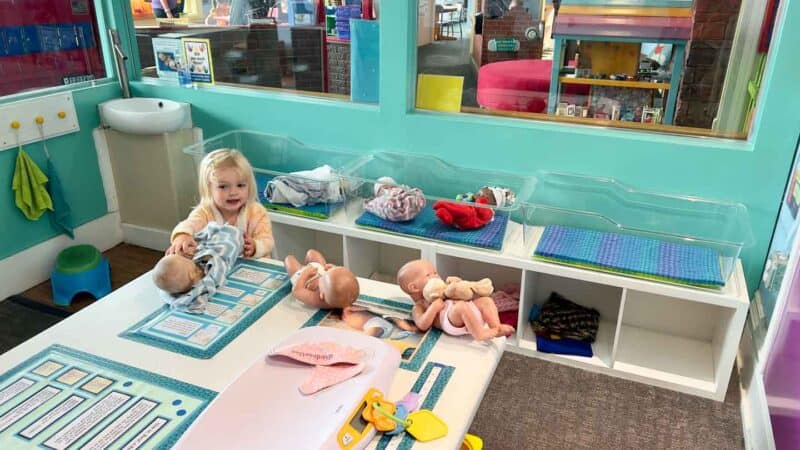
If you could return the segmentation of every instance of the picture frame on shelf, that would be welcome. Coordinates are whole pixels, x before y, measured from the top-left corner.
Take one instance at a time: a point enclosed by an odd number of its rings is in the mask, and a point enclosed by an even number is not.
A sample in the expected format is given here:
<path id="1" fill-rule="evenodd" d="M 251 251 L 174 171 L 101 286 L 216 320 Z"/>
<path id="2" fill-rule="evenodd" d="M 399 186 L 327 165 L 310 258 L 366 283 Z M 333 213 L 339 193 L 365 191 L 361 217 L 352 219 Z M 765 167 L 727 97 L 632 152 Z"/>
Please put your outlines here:
<path id="1" fill-rule="evenodd" d="M 642 110 L 641 122 L 644 123 L 656 124 L 660 123 L 661 110 L 660 108 L 644 107 Z"/>

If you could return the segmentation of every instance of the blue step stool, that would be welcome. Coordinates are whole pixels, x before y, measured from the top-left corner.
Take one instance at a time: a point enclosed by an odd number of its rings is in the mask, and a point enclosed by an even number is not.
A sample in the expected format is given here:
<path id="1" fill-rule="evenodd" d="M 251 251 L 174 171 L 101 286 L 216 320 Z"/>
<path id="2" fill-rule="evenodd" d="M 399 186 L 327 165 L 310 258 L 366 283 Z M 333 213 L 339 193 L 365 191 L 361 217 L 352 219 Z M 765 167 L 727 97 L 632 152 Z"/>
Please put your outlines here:
<path id="1" fill-rule="evenodd" d="M 90 245 L 78 245 L 67 248 L 60 252 L 56 260 L 55 267 L 51 275 L 51 281 L 54 303 L 61 306 L 68 306 L 75 295 L 81 292 L 86 292 L 99 299 L 111 292 L 110 267 L 106 258 L 94 247 Z"/>

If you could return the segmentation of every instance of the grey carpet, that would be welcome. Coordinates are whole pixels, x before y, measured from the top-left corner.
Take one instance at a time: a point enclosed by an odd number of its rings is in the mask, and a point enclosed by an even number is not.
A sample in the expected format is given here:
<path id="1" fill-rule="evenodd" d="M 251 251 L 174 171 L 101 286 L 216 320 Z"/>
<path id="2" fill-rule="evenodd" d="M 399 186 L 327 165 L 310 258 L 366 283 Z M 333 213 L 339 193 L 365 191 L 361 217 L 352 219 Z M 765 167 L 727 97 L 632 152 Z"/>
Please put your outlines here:
<path id="1" fill-rule="evenodd" d="M 738 382 L 735 370 L 724 402 L 717 402 L 586 371 L 506 352 L 502 358 L 469 431 L 481 437 L 487 450 L 562 449 L 743 449 Z"/>
<path id="2" fill-rule="evenodd" d="M 0 302 L 0 354 L 4 353 L 59 322 L 69 316 L 70 312 L 54 307 L 49 307 L 18 296 L 12 296 Z"/>

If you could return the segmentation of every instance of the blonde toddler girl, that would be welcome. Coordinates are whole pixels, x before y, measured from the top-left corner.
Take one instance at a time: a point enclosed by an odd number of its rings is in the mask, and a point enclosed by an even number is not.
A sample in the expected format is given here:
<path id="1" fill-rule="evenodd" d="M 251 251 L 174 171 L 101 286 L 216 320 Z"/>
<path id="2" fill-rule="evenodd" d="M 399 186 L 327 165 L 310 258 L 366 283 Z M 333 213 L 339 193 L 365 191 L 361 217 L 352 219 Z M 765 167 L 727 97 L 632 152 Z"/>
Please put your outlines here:
<path id="1" fill-rule="evenodd" d="M 174 229 L 171 235 L 171 244 L 165 254 L 178 254 L 188 257 L 192 256 L 197 246 L 194 235 L 210 222 L 235 226 L 241 231 L 244 237 L 243 256 L 250 258 L 260 258 L 270 254 L 274 246 L 271 223 L 266 210 L 258 201 L 254 172 L 249 162 L 239 151 L 232 149 L 219 149 L 208 154 L 202 159 L 199 176 L 200 203 L 192 210 L 187 219 L 179 223 Z"/>

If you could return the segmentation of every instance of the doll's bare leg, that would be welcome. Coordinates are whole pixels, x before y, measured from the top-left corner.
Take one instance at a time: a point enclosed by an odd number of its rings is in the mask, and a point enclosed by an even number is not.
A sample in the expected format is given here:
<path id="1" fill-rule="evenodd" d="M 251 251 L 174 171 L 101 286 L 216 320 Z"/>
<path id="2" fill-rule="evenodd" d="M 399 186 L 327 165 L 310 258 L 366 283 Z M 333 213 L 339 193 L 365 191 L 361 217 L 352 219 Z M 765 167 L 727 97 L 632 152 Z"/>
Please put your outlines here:
<path id="1" fill-rule="evenodd" d="M 386 317 L 386 319 L 393 323 L 396 326 L 402 330 L 415 333 L 419 333 L 420 331 L 419 329 L 413 322 L 406 319 L 393 317 Z"/>
<path id="2" fill-rule="evenodd" d="M 316 262 L 324 266 L 327 264 L 324 256 L 318 251 L 313 249 L 309 249 L 305 256 L 305 260 L 306 264 L 312 262 Z"/>
<path id="3" fill-rule="evenodd" d="M 515 331 L 514 327 L 512 327 L 506 324 L 502 324 L 499 319 L 499 314 L 495 303 L 493 299 L 489 297 L 482 297 L 474 300 L 474 302 L 480 311 L 483 318 L 486 321 L 490 328 L 498 330 L 498 335 L 503 336 L 511 336 Z"/>
<path id="4" fill-rule="evenodd" d="M 290 277 L 296 273 L 302 266 L 296 258 L 296 257 L 292 255 L 288 255 L 284 260 L 285 267 L 288 275 Z"/>
<path id="5" fill-rule="evenodd" d="M 364 330 L 364 324 L 374 316 L 364 308 L 355 306 L 349 306 L 342 309 L 342 321 L 352 328 L 359 330 Z"/>
<path id="6" fill-rule="evenodd" d="M 481 341 L 493 338 L 498 335 L 498 328 L 485 328 L 483 318 L 470 307 L 470 302 L 466 301 L 460 301 L 453 304 L 448 314 L 448 318 L 454 326 L 464 325 L 474 339 Z"/>

